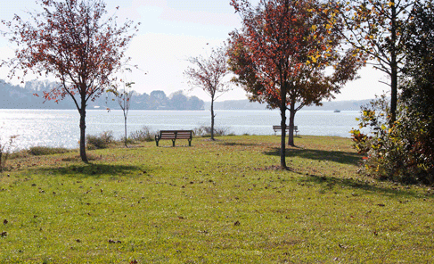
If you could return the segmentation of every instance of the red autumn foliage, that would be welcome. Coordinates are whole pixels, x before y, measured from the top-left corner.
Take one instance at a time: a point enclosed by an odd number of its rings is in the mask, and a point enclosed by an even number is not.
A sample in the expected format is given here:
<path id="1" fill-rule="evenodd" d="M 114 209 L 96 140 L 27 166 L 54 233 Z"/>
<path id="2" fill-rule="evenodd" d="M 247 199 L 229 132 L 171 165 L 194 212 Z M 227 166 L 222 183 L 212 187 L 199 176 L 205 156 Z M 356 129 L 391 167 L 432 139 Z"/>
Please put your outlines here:
<path id="1" fill-rule="evenodd" d="M 252 7 L 247 0 L 232 0 L 231 4 L 242 17 L 243 29 L 231 33 L 229 56 L 229 64 L 231 69 L 236 75 L 234 81 L 245 89 L 249 94 L 250 100 L 268 104 L 269 108 L 279 108 L 281 113 L 282 136 L 281 141 L 281 167 L 286 169 L 285 154 L 285 133 L 286 109 L 290 111 L 289 145 L 294 145 L 293 138 L 294 118 L 296 112 L 306 105 L 315 104 L 320 104 L 321 100 L 333 97 L 333 93 L 337 93 L 342 85 L 347 81 L 355 78 L 356 71 L 362 64 L 354 54 L 353 50 L 349 50 L 345 53 L 340 49 L 342 38 L 338 33 L 341 27 L 333 8 L 316 0 L 260 0 L 258 7 Z"/>
<path id="2" fill-rule="evenodd" d="M 58 86 L 43 95 L 46 100 L 53 100 L 57 102 L 67 97 L 73 100 L 80 114 L 80 154 L 83 161 L 87 162 L 85 147 L 85 122 L 87 101 L 94 100 L 106 90 L 115 79 L 114 75 L 121 67 L 126 59 L 124 53 L 137 28 L 131 20 L 120 26 L 115 22 L 115 17 L 108 17 L 104 2 L 97 0 L 67 0 L 63 1 L 45 0 L 40 2 L 43 11 L 39 13 L 29 13 L 30 17 L 29 21 L 25 21 L 16 14 L 12 21 L 1 21 L 11 30 L 8 34 L 10 41 L 16 44 L 15 56 L 16 57 L 2 64 L 11 67 L 10 79 L 22 71 L 25 75 L 31 72 L 38 75 L 51 75 L 59 80 Z"/>
<path id="3" fill-rule="evenodd" d="M 184 75 L 188 78 L 188 82 L 191 87 L 196 87 L 200 88 L 210 96 L 211 100 L 211 140 L 214 140 L 214 120 L 216 115 L 214 113 L 214 104 L 215 100 L 230 89 L 224 79 L 229 74 L 228 68 L 226 52 L 224 47 L 220 47 L 213 50 L 207 59 L 201 56 L 188 58 L 188 60 L 193 66 L 189 67 L 184 71 Z"/>

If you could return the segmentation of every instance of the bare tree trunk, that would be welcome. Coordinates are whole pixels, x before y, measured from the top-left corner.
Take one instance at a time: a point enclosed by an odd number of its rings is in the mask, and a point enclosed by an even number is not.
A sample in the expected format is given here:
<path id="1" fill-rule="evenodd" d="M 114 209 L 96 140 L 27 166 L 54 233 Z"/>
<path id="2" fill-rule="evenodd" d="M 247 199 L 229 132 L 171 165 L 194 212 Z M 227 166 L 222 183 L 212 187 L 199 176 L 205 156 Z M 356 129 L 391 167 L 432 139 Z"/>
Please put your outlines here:
<path id="1" fill-rule="evenodd" d="M 214 120 L 215 116 L 213 107 L 214 103 L 214 97 L 212 97 L 211 104 L 211 140 L 215 140 L 214 137 Z"/>
<path id="2" fill-rule="evenodd" d="M 286 108 L 287 110 L 286 101 L 286 96 L 287 86 L 286 88 L 284 84 L 280 89 L 281 103 L 280 107 L 281 115 L 281 154 L 281 159 L 280 164 L 282 169 L 287 169 L 286 162 L 286 151 L 285 147 L 286 147 L 285 141 L 286 137 Z M 281 80 L 284 80 L 283 76 L 282 78 L 281 76 Z"/>
<path id="3" fill-rule="evenodd" d="M 85 120 L 86 116 L 86 103 L 84 99 L 84 96 L 82 96 L 81 105 L 81 109 L 79 109 L 80 117 L 80 156 L 83 162 L 88 163 L 88 161 L 86 153 L 86 132 L 85 134 L 86 126 Z"/>
<path id="4" fill-rule="evenodd" d="M 390 50 L 391 50 L 391 116 L 390 125 L 392 126 L 396 119 L 397 99 L 398 74 L 397 56 L 396 52 L 397 46 L 396 48 L 397 37 L 396 26 L 397 28 L 396 22 L 397 16 L 395 2 L 394 0 L 391 1 L 392 4 L 391 7 L 392 11 L 391 28 L 391 39 L 392 37 L 391 45 L 393 45 Z"/>
<path id="5" fill-rule="evenodd" d="M 289 133 L 288 141 L 288 145 L 293 147 L 295 146 L 294 141 L 294 123 L 296 110 L 295 109 L 295 100 L 292 100 L 289 110 L 289 130 L 288 135 Z"/>
<path id="6" fill-rule="evenodd" d="M 280 107 L 281 115 L 281 154 L 281 159 L 280 164 L 282 169 L 287 169 L 286 163 L 286 159 L 285 154 L 286 156 L 286 151 L 285 147 L 286 147 L 285 141 L 286 137 L 286 114 L 285 116 L 286 110 L 286 106 L 282 106 Z"/>
<path id="7" fill-rule="evenodd" d="M 398 95 L 397 88 L 398 79 L 397 74 L 398 76 L 397 70 L 396 57 L 395 59 L 395 63 L 394 63 L 392 58 L 392 67 L 391 86 L 391 114 L 390 125 L 392 126 L 393 124 L 396 120 L 397 100 L 397 93 Z"/>
<path id="8" fill-rule="evenodd" d="M 125 144 L 125 147 L 129 147 L 127 145 L 127 116 L 124 111 L 125 126 L 125 136 L 124 140 Z"/>

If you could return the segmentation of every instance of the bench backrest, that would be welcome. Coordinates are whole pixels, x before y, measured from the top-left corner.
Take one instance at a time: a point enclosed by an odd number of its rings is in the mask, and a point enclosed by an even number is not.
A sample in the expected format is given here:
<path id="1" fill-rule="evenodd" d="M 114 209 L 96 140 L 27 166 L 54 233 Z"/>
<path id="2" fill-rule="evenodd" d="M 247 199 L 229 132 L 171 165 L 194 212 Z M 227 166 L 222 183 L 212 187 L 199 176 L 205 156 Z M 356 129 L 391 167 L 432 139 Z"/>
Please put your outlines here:
<path id="1" fill-rule="evenodd" d="M 281 130 L 281 126 L 275 125 L 273 125 L 273 130 Z M 298 126 L 294 126 L 294 130 L 298 130 Z M 286 130 L 290 131 L 289 130 L 289 126 L 286 126 Z"/>
<path id="2" fill-rule="evenodd" d="M 191 130 L 161 130 L 159 134 L 160 135 L 159 138 L 162 139 L 191 139 L 193 134 L 193 131 Z"/>
<path id="3" fill-rule="evenodd" d="M 273 125 L 273 130 L 281 130 L 281 126 L 279 125 Z M 289 126 L 288 127 L 287 125 L 286 130 L 289 130 Z"/>

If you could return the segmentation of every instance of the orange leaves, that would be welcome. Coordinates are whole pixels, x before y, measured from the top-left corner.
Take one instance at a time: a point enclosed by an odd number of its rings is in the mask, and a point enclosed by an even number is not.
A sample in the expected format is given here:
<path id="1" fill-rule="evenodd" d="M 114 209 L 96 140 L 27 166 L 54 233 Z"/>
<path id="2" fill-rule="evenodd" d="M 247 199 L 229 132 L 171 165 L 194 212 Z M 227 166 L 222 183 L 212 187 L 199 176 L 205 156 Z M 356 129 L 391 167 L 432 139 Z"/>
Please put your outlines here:
<path id="1" fill-rule="evenodd" d="M 335 6 L 322 4 L 314 0 L 294 1 L 290 8 L 284 8 L 288 1 L 282 0 L 271 0 L 262 6 L 244 11 L 240 5 L 241 14 L 249 14 L 244 18 L 242 33 L 232 33 L 238 39 L 232 38 L 233 42 L 242 45 L 242 49 L 234 45 L 230 57 L 231 69 L 238 75 L 236 79 L 237 83 L 243 86 L 246 91 L 253 94 L 252 98 L 257 101 L 266 102 L 273 108 L 278 106 L 282 100 L 286 100 L 285 96 L 295 96 L 301 102 L 316 102 L 318 97 L 330 95 L 327 89 L 335 89 L 336 85 L 329 85 L 323 71 L 328 65 L 335 65 L 341 58 L 336 49 L 340 42 L 340 38 L 336 33 L 340 20 L 336 15 Z M 310 84 L 317 82 L 317 88 Z M 251 17 L 258 18 L 252 21 Z M 262 30 L 265 26 L 268 30 Z"/>

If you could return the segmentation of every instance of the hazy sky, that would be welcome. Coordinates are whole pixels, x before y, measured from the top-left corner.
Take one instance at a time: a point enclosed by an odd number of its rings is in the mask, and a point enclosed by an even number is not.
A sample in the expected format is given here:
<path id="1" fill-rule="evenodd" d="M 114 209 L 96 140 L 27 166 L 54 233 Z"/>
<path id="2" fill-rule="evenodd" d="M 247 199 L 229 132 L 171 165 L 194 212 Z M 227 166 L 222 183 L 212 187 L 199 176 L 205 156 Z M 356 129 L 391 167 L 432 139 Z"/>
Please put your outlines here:
<path id="1" fill-rule="evenodd" d="M 133 40 L 128 51 L 128 56 L 132 57 L 132 64 L 137 64 L 143 71 L 136 71 L 126 78 L 136 83 L 132 88 L 141 93 L 145 92 L 149 94 L 152 90 L 162 90 L 168 95 L 179 90 L 183 90 L 190 95 L 195 95 L 204 100 L 209 101 L 208 95 L 199 89 L 190 91 L 182 72 L 190 65 L 186 61 L 187 57 L 209 54 L 210 47 L 217 47 L 228 38 L 228 33 L 234 29 L 240 27 L 240 18 L 229 4 L 231 0 L 110 0 L 106 0 L 108 13 L 117 15 L 121 19 L 128 18 L 141 23 L 138 34 Z M 360 79 L 347 84 L 336 97 L 336 100 L 353 100 L 374 98 L 376 94 L 380 94 L 390 89 L 386 85 L 379 83 L 379 80 L 388 82 L 383 73 L 368 66 L 360 71 Z M 35 0 L 23 0 L 13 1 L 0 0 L 0 19 L 11 20 L 15 13 L 25 18 L 25 11 L 41 11 L 40 7 Z M 0 60 L 13 56 L 13 47 L 0 35 Z M 245 93 L 240 87 L 235 87 L 232 91 L 222 96 L 219 100 L 226 100 L 245 99 Z M 0 69 L 0 79 L 5 79 L 7 69 Z M 2 24 L 0 30 L 5 30 Z M 254 4 L 259 0 L 252 0 Z M 11 83 L 18 83 L 15 79 Z M 119 10 L 114 9 L 119 6 Z"/>

